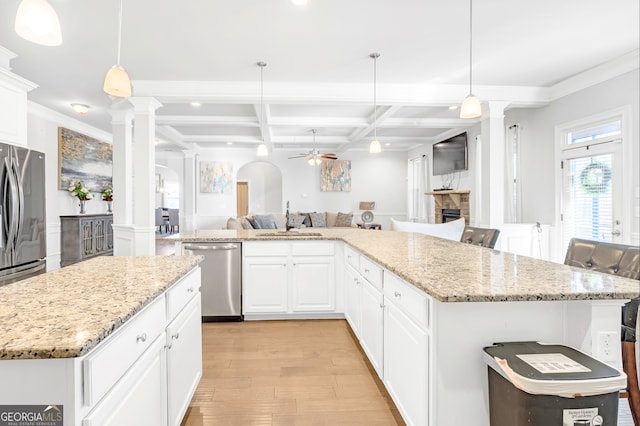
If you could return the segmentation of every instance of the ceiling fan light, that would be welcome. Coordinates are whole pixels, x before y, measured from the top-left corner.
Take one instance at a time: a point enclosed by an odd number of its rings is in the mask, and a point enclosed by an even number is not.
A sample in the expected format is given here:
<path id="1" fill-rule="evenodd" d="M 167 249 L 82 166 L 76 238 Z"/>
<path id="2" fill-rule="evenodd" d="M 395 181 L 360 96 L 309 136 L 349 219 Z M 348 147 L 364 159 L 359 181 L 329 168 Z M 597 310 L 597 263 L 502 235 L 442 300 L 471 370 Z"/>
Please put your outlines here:
<path id="1" fill-rule="evenodd" d="M 128 74 L 122 66 L 118 65 L 114 65 L 106 74 L 103 87 L 104 92 L 110 95 L 123 98 L 130 97 L 132 93 L 131 82 Z"/>
<path id="2" fill-rule="evenodd" d="M 62 42 L 62 38 L 60 25 L 57 14 L 51 5 L 45 0 L 22 0 L 17 11 L 14 29 L 19 36 L 27 40 L 41 45 L 50 46 L 59 46 Z"/>
<path id="3" fill-rule="evenodd" d="M 481 104 L 478 98 L 474 94 L 469 94 L 464 100 L 460 109 L 460 118 L 476 118 L 482 116 L 482 111 Z"/>
<path id="4" fill-rule="evenodd" d="M 262 143 L 260 144 L 259 144 L 257 148 L 256 155 L 261 157 L 268 156 L 268 149 L 266 145 L 267 144 Z"/>
<path id="5" fill-rule="evenodd" d="M 375 139 L 371 141 L 369 148 L 369 153 L 374 154 L 381 153 L 381 151 L 382 151 L 380 142 L 377 140 Z"/>

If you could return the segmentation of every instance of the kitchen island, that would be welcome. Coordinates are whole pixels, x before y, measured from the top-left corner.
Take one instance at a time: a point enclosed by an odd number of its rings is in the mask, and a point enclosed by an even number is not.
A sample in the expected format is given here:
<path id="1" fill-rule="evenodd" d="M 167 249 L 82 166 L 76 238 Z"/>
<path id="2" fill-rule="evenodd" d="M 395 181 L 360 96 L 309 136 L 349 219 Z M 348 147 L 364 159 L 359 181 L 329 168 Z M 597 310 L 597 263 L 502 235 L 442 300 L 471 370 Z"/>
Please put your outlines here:
<path id="1" fill-rule="evenodd" d="M 243 300 L 252 302 L 243 306 L 250 319 L 344 316 L 407 423 L 421 425 L 442 426 L 466 424 L 489 425 L 487 368 L 482 359 L 482 348 L 495 342 L 532 340 L 570 345 L 621 368 L 619 345 L 604 353 L 597 343 L 603 332 L 619 342 L 620 308 L 625 301 L 640 295 L 637 281 L 578 269 L 563 265 L 412 233 L 347 229 L 325 229 L 310 228 L 299 235 L 267 230 L 231 230 L 186 232 L 176 236 L 176 254 L 188 242 L 239 241 L 243 243 Z M 321 259 L 331 258 L 334 275 L 325 285 L 326 291 L 313 279 L 330 269 L 309 269 L 313 273 L 303 274 L 310 265 L 316 268 Z"/>
<path id="2" fill-rule="evenodd" d="M 187 257 L 100 257 L 18 282 L 0 288 L 0 397 L 0 405 L 24 405 L 55 406 L 64 414 L 64 425 L 125 425 L 132 424 L 176 425 L 180 423 L 201 376 L 200 279 L 199 256 Z"/>

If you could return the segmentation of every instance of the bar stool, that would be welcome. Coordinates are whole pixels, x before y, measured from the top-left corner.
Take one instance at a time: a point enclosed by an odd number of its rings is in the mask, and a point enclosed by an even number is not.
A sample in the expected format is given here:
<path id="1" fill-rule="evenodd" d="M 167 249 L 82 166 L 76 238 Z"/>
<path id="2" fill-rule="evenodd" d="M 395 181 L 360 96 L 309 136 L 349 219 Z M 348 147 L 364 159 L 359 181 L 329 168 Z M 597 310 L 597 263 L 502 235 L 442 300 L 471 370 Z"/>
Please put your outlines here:
<path id="1" fill-rule="evenodd" d="M 460 242 L 486 247 L 492 249 L 494 248 L 500 233 L 500 230 L 496 229 L 465 226 L 464 230 L 461 237 Z"/>

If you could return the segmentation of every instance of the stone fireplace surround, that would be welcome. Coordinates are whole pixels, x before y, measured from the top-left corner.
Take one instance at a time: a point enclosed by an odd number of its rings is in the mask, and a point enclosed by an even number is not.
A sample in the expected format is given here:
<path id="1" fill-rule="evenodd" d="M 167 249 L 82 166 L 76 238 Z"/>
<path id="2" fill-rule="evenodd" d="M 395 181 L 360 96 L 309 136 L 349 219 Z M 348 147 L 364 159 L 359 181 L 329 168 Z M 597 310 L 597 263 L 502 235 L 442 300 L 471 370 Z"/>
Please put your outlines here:
<path id="1" fill-rule="evenodd" d="M 435 223 L 443 223 L 443 209 L 455 209 L 460 210 L 460 217 L 464 217 L 466 226 L 470 224 L 470 190 L 442 190 L 440 191 L 426 192 L 425 195 L 433 195 L 435 202 Z"/>

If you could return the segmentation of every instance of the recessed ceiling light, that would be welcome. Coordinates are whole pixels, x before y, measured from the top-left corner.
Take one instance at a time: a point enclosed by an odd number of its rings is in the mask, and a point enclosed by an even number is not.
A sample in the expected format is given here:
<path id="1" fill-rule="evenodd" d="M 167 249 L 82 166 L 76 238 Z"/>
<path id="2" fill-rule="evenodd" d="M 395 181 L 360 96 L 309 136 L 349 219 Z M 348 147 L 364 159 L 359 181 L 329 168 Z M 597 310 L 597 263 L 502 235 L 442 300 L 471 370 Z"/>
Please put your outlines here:
<path id="1" fill-rule="evenodd" d="M 389 142 L 385 143 L 385 146 L 391 146 L 391 143 L 387 143 Z"/>
<path id="2" fill-rule="evenodd" d="M 88 112 L 90 108 L 88 105 L 77 103 L 72 103 L 71 106 L 74 111 L 75 112 L 80 115 L 84 115 Z"/>
<path id="3" fill-rule="evenodd" d="M 159 139 L 155 139 L 154 141 L 154 145 L 158 145 L 160 142 L 160 140 Z"/>
<path id="4" fill-rule="evenodd" d="M 456 105 L 452 105 L 447 108 L 450 110 L 454 110 L 458 109 L 458 106 Z"/>
<path id="5" fill-rule="evenodd" d="M 308 1 L 309 0 L 291 0 L 294 5 L 306 5 Z"/>
<path id="6" fill-rule="evenodd" d="M 232 142 L 226 142 L 227 145 L 231 145 L 234 143 Z"/>
<path id="7" fill-rule="evenodd" d="M 201 105 L 201 103 L 196 101 L 192 101 L 194 102 L 191 102 L 191 105 L 194 107 L 200 107 Z"/>

